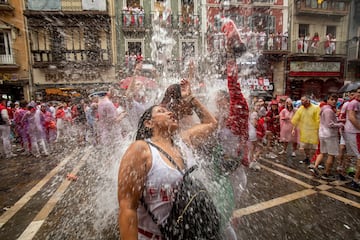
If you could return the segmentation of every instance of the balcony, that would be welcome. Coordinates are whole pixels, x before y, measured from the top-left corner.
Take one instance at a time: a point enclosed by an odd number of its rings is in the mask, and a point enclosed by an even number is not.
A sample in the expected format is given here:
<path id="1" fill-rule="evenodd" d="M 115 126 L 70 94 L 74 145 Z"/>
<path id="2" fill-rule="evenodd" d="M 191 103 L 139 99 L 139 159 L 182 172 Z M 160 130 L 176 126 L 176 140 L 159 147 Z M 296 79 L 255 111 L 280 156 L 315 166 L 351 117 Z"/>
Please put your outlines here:
<path id="1" fill-rule="evenodd" d="M 186 15 L 188 16 L 183 15 L 179 15 L 178 18 L 173 21 L 175 26 L 174 25 L 175 29 L 177 27 L 180 31 L 181 32 L 194 32 L 199 30 L 200 24 L 199 16 L 197 15 Z M 176 27 L 176 23 L 177 25 Z"/>
<path id="2" fill-rule="evenodd" d="M 286 55 L 289 53 L 288 48 L 289 44 L 288 43 L 288 35 L 272 35 L 268 36 L 265 32 L 259 33 L 241 32 L 240 34 L 241 40 L 244 44 L 247 51 L 255 55 L 265 55 L 270 58 L 275 57 Z M 226 36 L 222 33 L 213 33 L 208 36 L 210 51 L 217 52 L 224 52 L 226 45 Z"/>
<path id="3" fill-rule="evenodd" d="M 18 61 L 17 63 L 18 55 L 18 50 L 12 49 L 12 54 L 0 54 L 0 69 L 17 68 L 19 68 Z"/>
<path id="4" fill-rule="evenodd" d="M 340 17 L 346 16 L 349 12 L 349 0 L 325 0 L 321 3 L 323 4 L 318 4 L 317 0 L 297 0 L 296 3 L 296 11 L 297 15 L 312 15 L 314 16 L 323 15 L 335 17 L 335 16 Z"/>
<path id="5" fill-rule="evenodd" d="M 303 40 L 305 41 L 294 40 L 292 43 L 291 53 L 297 54 L 308 55 L 326 55 L 330 56 L 335 55 L 346 55 L 347 53 L 347 46 L 346 42 L 340 41 L 330 41 L 330 44 L 328 41 L 314 42 L 310 41 L 312 40 Z"/>
<path id="6" fill-rule="evenodd" d="M 15 9 L 14 7 L 10 5 L 9 0 L 0 0 L 0 11 L 6 11 L 11 12 Z"/>
<path id="7" fill-rule="evenodd" d="M 48 67 L 51 65 L 59 67 L 62 67 L 70 63 L 75 65 L 84 66 L 90 65 L 97 66 L 101 66 L 106 67 L 111 66 L 110 50 L 106 49 L 102 49 L 98 50 L 67 50 L 59 52 L 60 51 L 44 50 L 32 50 L 31 52 L 33 60 L 33 65 L 35 68 Z"/>
<path id="8" fill-rule="evenodd" d="M 149 28 L 151 24 L 151 16 L 148 14 L 143 13 L 145 12 L 135 12 L 127 10 L 123 10 L 122 13 L 122 30 L 126 32 L 134 32 L 132 31 L 141 32 L 145 32 L 146 28 Z"/>
<path id="9" fill-rule="evenodd" d="M 136 12 L 132 12 L 127 10 L 123 10 L 122 15 L 122 30 L 126 32 L 131 32 L 136 31 L 145 32 L 147 28 L 151 28 L 153 24 L 157 23 L 165 27 L 169 27 L 173 29 L 178 29 L 181 33 L 190 32 L 194 32 L 199 30 L 200 24 L 199 15 L 190 15 L 186 16 L 180 15 L 172 15 L 174 14 L 168 16 L 158 15 L 154 13 L 148 14 Z"/>

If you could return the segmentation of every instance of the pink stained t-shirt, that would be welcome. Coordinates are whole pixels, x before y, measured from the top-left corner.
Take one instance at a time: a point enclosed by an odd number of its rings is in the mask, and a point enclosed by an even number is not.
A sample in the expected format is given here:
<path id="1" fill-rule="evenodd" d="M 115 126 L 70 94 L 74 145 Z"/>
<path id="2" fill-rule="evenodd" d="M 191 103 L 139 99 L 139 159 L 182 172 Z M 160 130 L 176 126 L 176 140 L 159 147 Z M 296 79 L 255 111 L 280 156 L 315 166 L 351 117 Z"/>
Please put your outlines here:
<path id="1" fill-rule="evenodd" d="M 346 110 L 349 111 L 355 111 L 357 121 L 360 121 L 360 102 L 357 100 L 352 100 L 352 101 L 348 103 Z M 348 133 L 360 133 L 360 130 L 355 127 L 350 121 L 347 112 L 346 117 L 346 119 L 344 131 Z"/>

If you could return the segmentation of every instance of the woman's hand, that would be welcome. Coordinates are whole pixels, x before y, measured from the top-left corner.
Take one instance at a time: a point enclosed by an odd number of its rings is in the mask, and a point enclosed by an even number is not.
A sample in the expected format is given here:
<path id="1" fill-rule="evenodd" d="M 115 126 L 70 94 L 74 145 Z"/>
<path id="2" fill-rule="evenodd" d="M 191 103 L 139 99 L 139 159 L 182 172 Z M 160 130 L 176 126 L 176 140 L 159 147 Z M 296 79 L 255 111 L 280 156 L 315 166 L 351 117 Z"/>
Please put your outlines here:
<path id="1" fill-rule="evenodd" d="M 180 83 L 181 91 L 181 97 L 184 99 L 192 95 L 190 83 L 190 81 L 186 79 L 182 79 Z"/>

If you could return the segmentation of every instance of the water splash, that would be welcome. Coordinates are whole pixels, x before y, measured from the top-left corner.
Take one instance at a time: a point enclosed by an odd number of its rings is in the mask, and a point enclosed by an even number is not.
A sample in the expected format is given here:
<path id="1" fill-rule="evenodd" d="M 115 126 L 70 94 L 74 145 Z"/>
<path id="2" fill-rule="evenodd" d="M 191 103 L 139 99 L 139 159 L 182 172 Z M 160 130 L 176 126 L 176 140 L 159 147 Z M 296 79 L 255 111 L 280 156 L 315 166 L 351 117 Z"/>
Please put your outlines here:
<path id="1" fill-rule="evenodd" d="M 52 223 L 48 223 L 53 230 L 47 237 L 47 239 L 70 239 L 70 232 L 76 230 L 74 234 L 78 237 L 84 239 L 109 239 L 109 236 L 118 237 L 117 220 L 118 209 L 117 194 L 117 188 L 118 184 L 117 180 L 120 161 L 128 146 L 133 142 L 136 128 L 125 136 L 121 136 L 120 131 L 110 145 L 93 147 L 87 150 L 91 152 L 90 156 L 86 161 L 86 167 L 82 171 L 77 184 L 73 185 L 63 200 L 57 207 L 54 212 L 63 215 Z M 197 64 L 197 79 L 204 79 L 205 87 L 201 88 L 194 87 L 194 94 L 201 94 L 201 99 L 213 113 L 217 111 L 214 104 L 216 93 L 220 90 L 227 90 L 227 81 L 213 70 L 212 66 L 225 64 L 224 62 L 218 63 L 219 59 L 206 56 L 201 59 L 194 59 Z M 166 83 L 157 90 L 165 92 L 165 88 L 169 83 L 179 82 L 179 72 L 176 78 L 168 78 L 167 65 L 171 58 L 171 53 L 176 42 L 171 36 L 168 26 L 163 20 L 158 19 L 158 21 L 154 21 L 154 34 L 152 38 L 151 46 L 152 50 L 151 55 L 153 60 L 158 64 L 164 66 L 162 74 L 162 79 Z M 237 200 L 246 188 L 247 181 L 244 169 L 241 167 L 232 175 L 233 188 Z M 253 59 L 254 55 L 248 52 L 236 60 L 242 67 L 241 70 L 245 78 L 252 71 L 251 67 L 243 66 L 249 59 Z M 200 171 L 201 178 L 208 179 L 210 177 L 206 171 Z M 194 157 L 200 165 L 205 160 L 200 155 Z M 161 99 L 158 95 L 153 101 L 155 103 Z M 190 154 L 190 150 L 183 148 L 183 150 Z M 238 79 L 241 81 L 243 76 Z M 213 186 L 217 188 L 220 186 Z"/>

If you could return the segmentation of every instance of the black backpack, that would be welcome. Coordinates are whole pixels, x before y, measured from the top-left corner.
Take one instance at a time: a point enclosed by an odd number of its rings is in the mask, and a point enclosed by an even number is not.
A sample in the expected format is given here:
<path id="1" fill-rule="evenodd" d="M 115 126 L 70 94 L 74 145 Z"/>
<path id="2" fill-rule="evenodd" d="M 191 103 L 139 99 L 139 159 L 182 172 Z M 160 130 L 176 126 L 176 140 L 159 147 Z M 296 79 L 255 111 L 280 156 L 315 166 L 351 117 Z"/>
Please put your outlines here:
<path id="1" fill-rule="evenodd" d="M 169 154 L 151 142 L 147 142 L 156 148 L 169 159 L 172 164 L 183 174 L 183 180 L 175 193 L 175 196 L 172 208 L 169 216 L 164 223 L 160 224 L 154 215 L 148 208 L 142 196 L 141 201 L 147 211 L 154 221 L 159 227 L 164 238 L 168 240 L 198 240 L 202 239 L 215 240 L 220 240 L 220 216 L 216 208 L 210 195 L 201 181 L 193 177 L 191 174 L 196 168 L 196 166 L 192 167 L 183 173 Z"/>

